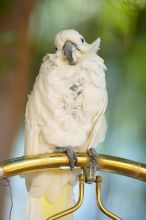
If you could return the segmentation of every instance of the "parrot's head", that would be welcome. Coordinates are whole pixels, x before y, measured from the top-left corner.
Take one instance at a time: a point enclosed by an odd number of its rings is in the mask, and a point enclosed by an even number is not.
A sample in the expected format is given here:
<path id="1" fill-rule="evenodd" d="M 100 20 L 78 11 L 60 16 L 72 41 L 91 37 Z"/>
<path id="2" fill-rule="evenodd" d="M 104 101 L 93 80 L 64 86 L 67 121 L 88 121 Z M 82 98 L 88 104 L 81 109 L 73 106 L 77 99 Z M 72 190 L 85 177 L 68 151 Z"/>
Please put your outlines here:
<path id="1" fill-rule="evenodd" d="M 97 38 L 93 43 L 89 44 L 85 41 L 84 37 L 78 32 L 72 29 L 70 30 L 65 30 L 58 33 L 55 38 L 55 43 L 56 53 L 61 54 L 63 55 L 70 65 L 75 65 L 80 57 L 88 53 L 96 53 L 99 48 L 100 44 L 100 38 Z"/>

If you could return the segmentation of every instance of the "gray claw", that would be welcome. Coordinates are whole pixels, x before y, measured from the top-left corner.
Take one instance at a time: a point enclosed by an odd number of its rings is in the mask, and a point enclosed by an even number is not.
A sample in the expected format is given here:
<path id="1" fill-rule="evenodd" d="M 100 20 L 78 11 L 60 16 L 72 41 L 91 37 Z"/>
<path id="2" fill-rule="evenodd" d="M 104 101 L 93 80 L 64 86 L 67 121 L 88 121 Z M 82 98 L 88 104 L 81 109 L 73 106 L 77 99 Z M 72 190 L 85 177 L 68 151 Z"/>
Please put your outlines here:
<path id="1" fill-rule="evenodd" d="M 83 168 L 83 170 L 85 177 L 85 182 L 89 184 L 90 184 L 96 181 L 96 167 L 95 166 L 91 166 L 90 164 L 90 166 Z"/>
<path id="2" fill-rule="evenodd" d="M 87 151 L 90 157 L 96 160 L 96 158 L 98 155 L 98 154 L 94 148 L 91 148 Z"/>
<path id="3" fill-rule="evenodd" d="M 65 152 L 67 155 L 69 159 L 69 163 L 71 170 L 74 168 L 77 161 L 77 159 L 76 152 L 75 152 L 73 147 L 69 146 L 67 147 L 56 147 L 56 148 L 54 152 Z"/>
<path id="4" fill-rule="evenodd" d="M 90 148 L 87 152 L 90 158 L 90 164 L 93 166 L 98 166 L 97 161 L 97 157 L 98 155 L 94 148 Z"/>
<path id="5" fill-rule="evenodd" d="M 95 182 L 96 178 L 96 169 L 98 165 L 97 161 L 97 157 L 98 155 L 94 148 L 90 148 L 87 152 L 90 158 L 90 164 L 89 166 L 84 168 L 83 171 L 85 175 L 85 181 L 86 183 L 90 183 Z"/>
<path id="6" fill-rule="evenodd" d="M 77 157 L 75 152 L 73 148 L 71 147 L 67 147 L 67 153 L 69 160 L 69 162 L 71 170 L 74 168 L 77 161 Z"/>

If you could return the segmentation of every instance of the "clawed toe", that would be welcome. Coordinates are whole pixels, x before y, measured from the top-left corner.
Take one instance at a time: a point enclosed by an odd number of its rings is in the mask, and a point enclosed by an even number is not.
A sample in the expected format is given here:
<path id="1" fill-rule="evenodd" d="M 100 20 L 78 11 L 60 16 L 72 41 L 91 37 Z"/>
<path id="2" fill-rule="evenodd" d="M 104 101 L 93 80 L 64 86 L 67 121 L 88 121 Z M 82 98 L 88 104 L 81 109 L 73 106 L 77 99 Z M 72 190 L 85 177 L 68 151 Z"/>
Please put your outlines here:
<path id="1" fill-rule="evenodd" d="M 67 153 L 69 160 L 69 162 L 71 170 L 74 168 L 77 161 L 77 157 L 75 152 L 73 148 L 71 147 L 67 147 Z"/>
<path id="2" fill-rule="evenodd" d="M 98 165 L 97 161 L 97 157 L 98 155 L 94 148 L 90 148 L 87 152 L 90 158 L 90 162 L 89 166 L 84 168 L 83 171 L 85 175 L 85 181 L 86 183 L 90 183 L 95 182 L 96 178 L 96 170 Z"/>
<path id="3" fill-rule="evenodd" d="M 71 170 L 75 167 L 77 160 L 76 152 L 75 151 L 73 147 L 69 146 L 67 147 L 56 147 L 55 151 L 53 152 L 65 152 L 67 155 L 69 159 L 69 163 Z"/>
<path id="4" fill-rule="evenodd" d="M 97 166 L 98 165 L 97 162 L 97 157 L 98 155 L 95 149 L 94 148 L 90 148 L 87 152 L 90 158 L 90 164 L 92 164 L 92 166 Z"/>

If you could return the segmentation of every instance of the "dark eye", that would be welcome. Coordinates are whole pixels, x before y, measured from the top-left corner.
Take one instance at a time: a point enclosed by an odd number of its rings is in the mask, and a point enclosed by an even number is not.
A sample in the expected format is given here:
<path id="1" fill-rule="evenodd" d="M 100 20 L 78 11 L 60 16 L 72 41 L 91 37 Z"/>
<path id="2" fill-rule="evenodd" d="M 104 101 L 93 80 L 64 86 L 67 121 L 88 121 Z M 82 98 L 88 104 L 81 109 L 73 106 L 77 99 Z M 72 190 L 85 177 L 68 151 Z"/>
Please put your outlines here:
<path id="1" fill-rule="evenodd" d="M 82 37 L 81 39 L 82 43 L 84 43 L 84 39 Z"/>
<path id="2" fill-rule="evenodd" d="M 57 51 L 57 47 L 55 47 L 56 52 Z"/>

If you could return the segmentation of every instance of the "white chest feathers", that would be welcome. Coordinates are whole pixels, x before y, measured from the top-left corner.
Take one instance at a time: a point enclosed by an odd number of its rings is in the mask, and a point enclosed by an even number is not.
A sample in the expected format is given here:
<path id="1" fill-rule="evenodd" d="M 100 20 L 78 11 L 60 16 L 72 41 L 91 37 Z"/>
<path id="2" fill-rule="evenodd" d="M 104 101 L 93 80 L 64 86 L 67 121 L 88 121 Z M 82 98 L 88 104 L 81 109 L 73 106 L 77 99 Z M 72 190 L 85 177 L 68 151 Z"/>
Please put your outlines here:
<path id="1" fill-rule="evenodd" d="M 50 143 L 56 145 L 59 143 L 62 145 L 72 144 L 76 145 L 80 145 L 85 143 L 89 132 L 90 131 L 95 120 L 95 117 L 99 111 L 101 116 L 103 115 L 107 104 L 107 96 L 105 78 L 104 69 L 105 71 L 105 66 L 102 59 L 96 55 L 94 56 L 86 57 L 82 60 L 75 66 L 67 65 L 59 65 L 55 64 L 50 66 L 50 61 L 46 60 L 42 65 L 37 79 L 35 83 L 34 88 L 29 101 L 26 114 L 30 116 L 30 112 L 35 122 L 41 129 L 42 132 L 44 127 L 47 134 L 49 144 Z"/>

